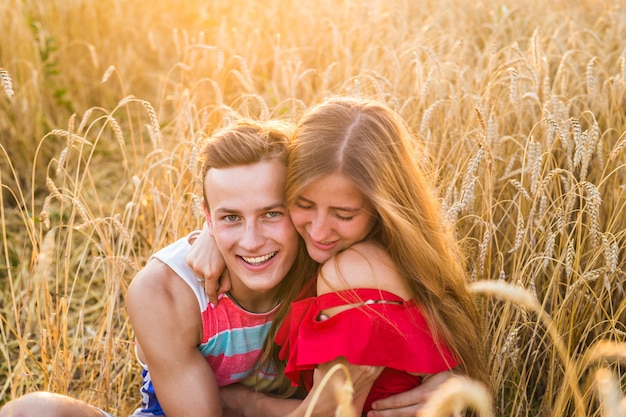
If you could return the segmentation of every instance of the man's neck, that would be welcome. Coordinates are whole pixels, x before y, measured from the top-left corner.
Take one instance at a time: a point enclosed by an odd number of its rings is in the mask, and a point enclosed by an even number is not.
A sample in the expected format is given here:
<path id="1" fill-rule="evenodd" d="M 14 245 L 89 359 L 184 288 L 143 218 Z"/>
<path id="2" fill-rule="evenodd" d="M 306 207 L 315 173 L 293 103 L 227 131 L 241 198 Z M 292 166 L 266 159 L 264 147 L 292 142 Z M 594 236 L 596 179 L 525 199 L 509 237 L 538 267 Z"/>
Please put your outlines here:
<path id="1" fill-rule="evenodd" d="M 270 311 L 278 304 L 279 300 L 277 300 L 278 289 L 276 288 L 270 291 L 263 293 L 253 291 L 244 286 L 242 283 L 233 281 L 231 290 L 228 293 L 229 298 L 243 309 L 252 313 L 264 313 Z"/>

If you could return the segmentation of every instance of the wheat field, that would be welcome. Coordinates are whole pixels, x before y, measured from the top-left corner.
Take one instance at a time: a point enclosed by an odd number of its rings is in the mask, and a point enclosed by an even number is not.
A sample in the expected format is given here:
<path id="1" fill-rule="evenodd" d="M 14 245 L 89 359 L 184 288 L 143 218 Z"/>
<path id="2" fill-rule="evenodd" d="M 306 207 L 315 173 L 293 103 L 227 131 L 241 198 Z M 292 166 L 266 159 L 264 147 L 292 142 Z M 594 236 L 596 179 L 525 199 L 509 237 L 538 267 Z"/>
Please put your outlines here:
<path id="1" fill-rule="evenodd" d="M 626 416 L 626 309 L 624 261 L 626 245 L 626 2 L 593 0 L 438 0 L 211 0 L 124 0 L 0 0 L 0 208 L 0 405 L 15 396 L 41 389 L 72 395 L 123 417 L 137 406 L 140 379 L 133 351 L 133 333 L 123 306 L 127 285 L 152 252 L 202 225 L 197 153 L 200 142 L 237 113 L 263 119 L 278 117 L 295 120 L 305 108 L 332 94 L 349 94 L 379 98 L 400 113 L 424 145 L 448 220 L 454 224 L 467 255 L 471 287 L 480 304 L 486 324 L 494 392 L 487 398 L 470 383 L 451 385 L 434 400 L 430 415 L 437 415 L 452 400 L 479 410 L 491 400 L 496 416 Z"/>

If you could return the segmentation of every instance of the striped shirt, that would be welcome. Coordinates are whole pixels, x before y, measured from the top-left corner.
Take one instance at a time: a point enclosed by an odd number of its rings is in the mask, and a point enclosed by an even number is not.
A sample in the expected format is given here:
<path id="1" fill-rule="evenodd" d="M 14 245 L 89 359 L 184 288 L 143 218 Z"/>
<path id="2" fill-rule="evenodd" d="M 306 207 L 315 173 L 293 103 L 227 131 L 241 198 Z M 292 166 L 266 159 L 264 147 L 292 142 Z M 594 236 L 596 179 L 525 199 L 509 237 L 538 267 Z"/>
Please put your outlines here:
<path id="1" fill-rule="evenodd" d="M 213 370 L 219 387 L 239 382 L 266 392 L 271 391 L 276 377 L 274 370 L 262 370 L 257 367 L 262 351 L 263 345 L 278 306 L 265 313 L 251 313 L 241 308 L 226 294 L 214 309 L 210 308 L 208 298 L 205 293 L 203 285 L 198 281 L 192 269 L 187 265 L 185 257 L 190 247 L 187 236 L 160 250 L 152 256 L 168 266 L 192 288 L 199 304 L 202 318 L 203 334 L 202 342 L 198 347 Z M 132 415 L 164 415 L 156 396 L 147 365 L 142 363 L 142 377 L 143 383 L 141 388 L 142 406 Z"/>

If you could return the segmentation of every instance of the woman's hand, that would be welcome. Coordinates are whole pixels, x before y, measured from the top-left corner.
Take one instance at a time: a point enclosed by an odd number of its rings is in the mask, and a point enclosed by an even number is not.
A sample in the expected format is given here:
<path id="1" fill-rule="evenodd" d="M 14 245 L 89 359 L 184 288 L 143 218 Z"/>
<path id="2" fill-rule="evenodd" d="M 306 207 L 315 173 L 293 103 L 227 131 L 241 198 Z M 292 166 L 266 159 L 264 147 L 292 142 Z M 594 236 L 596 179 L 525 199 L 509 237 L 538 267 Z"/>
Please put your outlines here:
<path id="1" fill-rule="evenodd" d="M 433 392 L 442 384 L 455 375 L 452 371 L 445 371 L 437 374 L 431 375 L 423 381 L 421 385 L 408 391 L 379 400 L 373 403 L 373 410 L 367 413 L 367 417 L 415 417 L 421 409 L 423 405 L 430 397 Z"/>
<path id="2" fill-rule="evenodd" d="M 205 221 L 202 231 L 197 235 L 190 238 L 191 247 L 186 257 L 186 261 L 192 269 L 199 280 L 204 283 L 205 292 L 213 305 L 217 305 L 221 295 L 231 289 L 231 284 L 228 275 L 224 273 L 225 269 L 225 265 L 223 257 L 219 251 Z"/>

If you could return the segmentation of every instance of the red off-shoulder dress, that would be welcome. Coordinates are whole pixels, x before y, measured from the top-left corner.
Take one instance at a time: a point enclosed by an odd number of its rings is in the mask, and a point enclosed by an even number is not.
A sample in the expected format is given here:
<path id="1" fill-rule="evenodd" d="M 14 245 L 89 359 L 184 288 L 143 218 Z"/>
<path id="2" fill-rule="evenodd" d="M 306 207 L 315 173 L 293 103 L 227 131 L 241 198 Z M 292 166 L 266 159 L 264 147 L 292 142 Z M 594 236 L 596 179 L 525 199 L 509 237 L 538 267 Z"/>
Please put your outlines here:
<path id="1" fill-rule="evenodd" d="M 313 381 L 313 371 L 317 364 L 329 362 L 343 355 L 353 365 L 385 366 L 384 370 L 374 383 L 364 405 L 363 413 L 369 411 L 374 401 L 414 388 L 421 383 L 421 377 L 413 374 L 433 374 L 453 368 L 459 362 L 442 342 L 436 343 L 420 310 L 413 300 L 407 301 L 392 293 L 376 289 L 358 288 L 306 298 L 292 303 L 292 308 L 278 332 L 275 340 L 281 347 L 279 358 L 287 361 L 285 373 L 295 386 L 303 384 L 310 391 Z M 360 304 L 322 320 L 319 313 L 328 308 L 350 304 Z"/>

